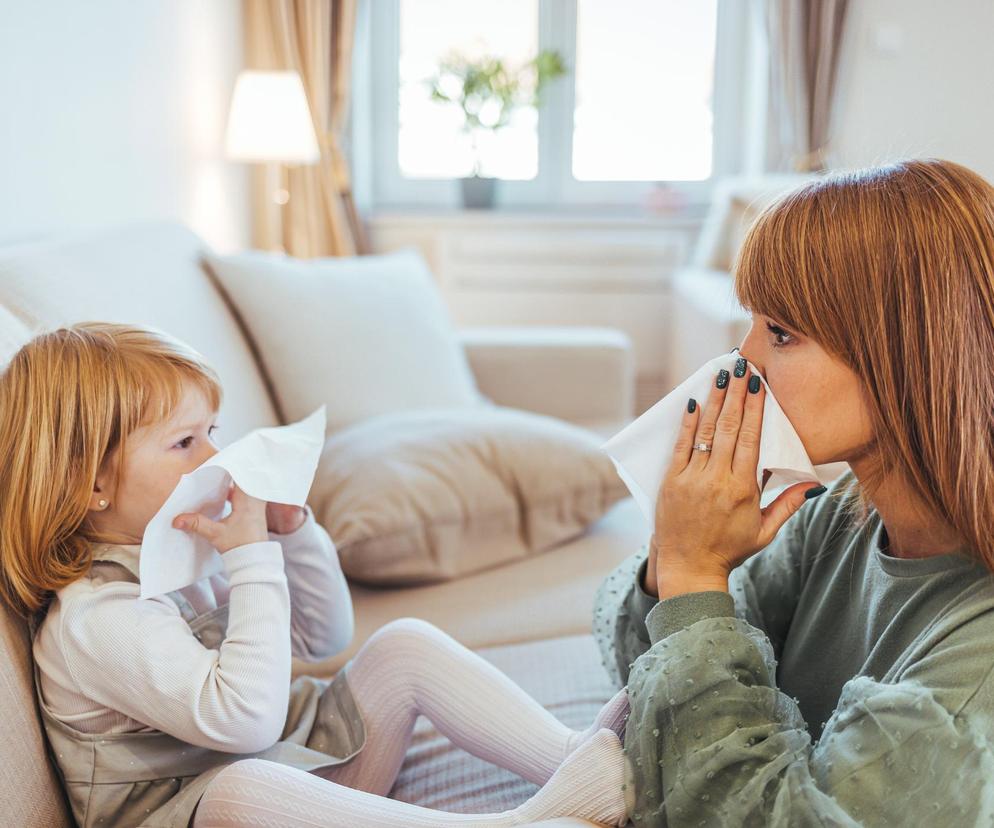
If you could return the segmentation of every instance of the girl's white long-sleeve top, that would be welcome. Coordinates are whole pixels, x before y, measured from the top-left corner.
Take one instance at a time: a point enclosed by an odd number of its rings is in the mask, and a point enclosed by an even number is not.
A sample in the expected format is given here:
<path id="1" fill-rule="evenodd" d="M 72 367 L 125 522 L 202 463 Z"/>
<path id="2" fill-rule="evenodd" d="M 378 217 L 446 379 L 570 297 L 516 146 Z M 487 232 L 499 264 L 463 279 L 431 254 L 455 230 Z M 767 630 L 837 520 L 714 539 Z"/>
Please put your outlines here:
<path id="1" fill-rule="evenodd" d="M 269 533 L 269 540 L 239 546 L 222 555 L 224 570 L 180 590 L 199 615 L 229 602 L 228 632 L 218 649 L 206 649 L 194 635 L 175 602 L 167 596 L 141 600 L 138 584 L 126 581 L 96 582 L 87 575 L 57 592 L 32 646 L 44 699 L 58 719 L 87 734 L 160 730 L 195 745 L 228 752 L 252 753 L 272 745 L 282 734 L 288 708 L 292 656 L 313 662 L 341 652 L 353 638 L 354 618 L 350 593 L 332 540 L 308 507 L 302 526 L 288 535 Z M 137 573 L 140 544 L 115 546 Z"/>

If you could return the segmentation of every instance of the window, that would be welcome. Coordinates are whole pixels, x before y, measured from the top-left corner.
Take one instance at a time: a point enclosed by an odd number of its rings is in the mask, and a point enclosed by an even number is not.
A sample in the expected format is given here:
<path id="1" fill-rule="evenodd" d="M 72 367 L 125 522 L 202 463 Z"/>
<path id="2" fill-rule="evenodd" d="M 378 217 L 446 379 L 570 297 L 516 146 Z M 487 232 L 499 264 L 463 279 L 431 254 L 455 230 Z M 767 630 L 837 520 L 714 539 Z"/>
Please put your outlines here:
<path id="1" fill-rule="evenodd" d="M 535 178 L 538 172 L 537 109 L 529 106 L 515 111 L 509 124 L 496 131 L 482 130 L 474 137 L 462 129 L 462 114 L 455 105 L 441 105 L 431 99 L 427 79 L 433 76 L 439 64 L 455 49 L 470 59 L 498 54 L 513 66 L 525 63 L 538 52 L 538 0 L 400 0 L 398 160 L 401 175 L 407 178 L 454 178 L 472 175 L 474 167 L 473 138 L 479 143 L 480 174 L 510 180 Z"/>
<path id="2" fill-rule="evenodd" d="M 502 178 L 498 193 L 499 204 L 548 206 L 576 204 L 638 205 L 659 181 L 666 183 L 690 201 L 703 201 L 714 174 L 737 172 L 735 138 L 740 129 L 745 13 L 739 0 L 382 0 L 371 4 L 372 139 L 373 197 L 376 207 L 408 205 L 459 206 L 458 179 L 473 174 L 476 158 L 480 175 Z M 545 48 L 560 52 L 569 71 L 544 89 L 542 107 L 521 106 L 501 130 L 465 132 L 459 107 L 431 100 L 431 82 L 441 61 L 457 52 L 467 57 L 498 56 L 511 66 L 524 64 Z"/>
<path id="3" fill-rule="evenodd" d="M 606 3 L 601 0 L 577 0 L 575 98 L 571 169 L 576 180 L 609 181 L 705 180 L 711 175 L 713 75 L 716 27 L 716 0 L 625 0 Z"/>

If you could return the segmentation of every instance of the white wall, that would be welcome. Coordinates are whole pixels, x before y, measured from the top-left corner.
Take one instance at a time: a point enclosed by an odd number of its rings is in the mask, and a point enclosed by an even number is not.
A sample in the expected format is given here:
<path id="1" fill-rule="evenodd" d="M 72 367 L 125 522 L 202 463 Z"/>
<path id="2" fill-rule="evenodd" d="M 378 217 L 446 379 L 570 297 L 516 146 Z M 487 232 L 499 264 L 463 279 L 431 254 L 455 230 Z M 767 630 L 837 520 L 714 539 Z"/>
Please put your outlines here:
<path id="1" fill-rule="evenodd" d="M 840 68 L 836 116 L 833 123 L 834 166 L 849 167 L 876 164 L 902 157 L 932 155 L 962 163 L 994 182 L 994 94 L 994 50 L 990 49 L 994 26 L 994 4 L 989 0 L 861 0 L 849 3 L 848 31 Z"/>
<path id="2" fill-rule="evenodd" d="M 73 0 L 0 0 L 0 244 L 145 219 L 179 219 L 221 251 L 249 244 L 248 168 L 225 161 L 222 154 L 224 125 L 234 79 L 243 62 L 240 0 L 101 0 L 89 4 Z"/>

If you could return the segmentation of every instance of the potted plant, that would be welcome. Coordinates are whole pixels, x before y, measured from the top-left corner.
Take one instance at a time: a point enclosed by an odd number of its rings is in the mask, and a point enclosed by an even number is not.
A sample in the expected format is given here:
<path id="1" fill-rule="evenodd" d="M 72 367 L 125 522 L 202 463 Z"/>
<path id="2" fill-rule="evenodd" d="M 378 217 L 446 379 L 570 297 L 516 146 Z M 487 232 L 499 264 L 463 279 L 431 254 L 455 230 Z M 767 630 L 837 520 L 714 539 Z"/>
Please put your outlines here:
<path id="1" fill-rule="evenodd" d="M 525 105 L 540 106 L 542 90 L 548 82 L 564 74 L 567 70 L 560 53 L 544 49 L 532 60 L 517 68 L 509 66 L 500 57 L 486 56 L 472 59 L 455 52 L 440 64 L 437 74 L 429 80 L 431 97 L 435 102 L 459 106 L 463 114 L 463 130 L 469 134 L 473 150 L 474 164 L 472 176 L 461 179 L 464 206 L 470 208 L 488 208 L 493 206 L 495 179 L 481 176 L 478 136 L 481 130 L 496 131 L 507 125 L 515 108 Z"/>

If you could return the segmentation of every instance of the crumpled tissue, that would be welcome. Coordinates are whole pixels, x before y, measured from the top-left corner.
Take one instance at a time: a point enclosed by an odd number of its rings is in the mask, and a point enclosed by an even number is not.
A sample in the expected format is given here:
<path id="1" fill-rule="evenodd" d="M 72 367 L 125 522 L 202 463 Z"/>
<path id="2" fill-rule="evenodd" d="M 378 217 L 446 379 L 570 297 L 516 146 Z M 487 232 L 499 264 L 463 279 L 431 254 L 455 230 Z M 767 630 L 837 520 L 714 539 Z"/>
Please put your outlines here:
<path id="1" fill-rule="evenodd" d="M 171 523 L 179 513 L 199 512 L 212 520 L 221 520 L 232 511 L 227 496 L 232 479 L 247 494 L 265 501 L 304 506 L 313 480 L 325 441 L 326 407 L 322 406 L 301 421 L 283 426 L 259 428 L 227 446 L 191 472 L 183 475 L 172 493 L 146 526 L 140 550 L 139 565 L 141 598 L 149 598 L 182 588 L 223 570 L 221 555 L 206 539 L 187 531 L 174 528 Z"/>
<path id="2" fill-rule="evenodd" d="M 619 475 L 630 491 L 645 519 L 652 525 L 655 519 L 656 501 L 663 477 L 671 462 L 673 449 L 686 409 L 688 398 L 694 397 L 703 410 L 719 369 L 724 368 L 731 372 L 739 355 L 736 349 L 709 361 L 639 417 L 603 444 L 602 448 L 613 461 Z M 757 483 L 764 495 L 775 489 L 801 482 L 821 482 L 795 430 L 787 418 L 765 380 L 753 364 L 749 363 L 750 372 L 759 376 L 766 390 L 764 404 L 759 459 L 756 474 Z M 762 487 L 763 470 L 772 471 L 766 486 Z"/>

